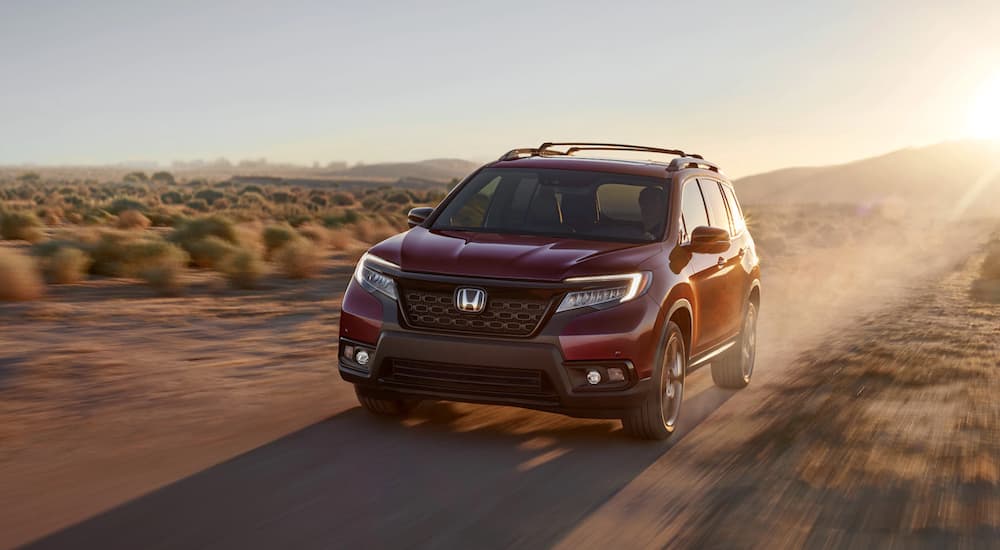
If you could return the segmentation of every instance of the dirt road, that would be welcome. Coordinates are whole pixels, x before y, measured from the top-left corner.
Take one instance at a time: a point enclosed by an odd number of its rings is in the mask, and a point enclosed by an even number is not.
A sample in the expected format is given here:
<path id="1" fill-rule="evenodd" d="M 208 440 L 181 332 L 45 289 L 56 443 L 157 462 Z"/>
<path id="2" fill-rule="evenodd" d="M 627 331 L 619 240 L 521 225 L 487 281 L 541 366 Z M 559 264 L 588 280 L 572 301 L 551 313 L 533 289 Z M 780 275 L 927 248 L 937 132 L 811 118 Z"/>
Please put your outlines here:
<path id="1" fill-rule="evenodd" d="M 888 542 L 987 542 L 998 535 L 998 406 L 995 402 L 1000 305 L 973 301 L 967 291 L 978 243 L 969 233 L 853 247 L 788 260 L 770 269 L 762 314 L 760 365 L 752 387 L 737 393 L 716 389 L 704 369 L 691 375 L 679 433 L 663 444 L 627 440 L 616 422 L 579 420 L 515 409 L 439 403 L 426 404 L 404 423 L 373 419 L 357 408 L 351 389 L 334 375 L 336 303 L 350 268 L 332 267 L 321 281 L 275 289 L 265 297 L 200 290 L 181 300 L 136 300 L 114 287 L 87 290 L 107 298 L 97 302 L 71 291 L 47 306 L 4 306 L 5 331 L 0 338 L 3 450 L 0 456 L 0 547 L 33 542 L 35 548 L 312 547 L 516 547 L 633 545 L 782 546 Z"/>

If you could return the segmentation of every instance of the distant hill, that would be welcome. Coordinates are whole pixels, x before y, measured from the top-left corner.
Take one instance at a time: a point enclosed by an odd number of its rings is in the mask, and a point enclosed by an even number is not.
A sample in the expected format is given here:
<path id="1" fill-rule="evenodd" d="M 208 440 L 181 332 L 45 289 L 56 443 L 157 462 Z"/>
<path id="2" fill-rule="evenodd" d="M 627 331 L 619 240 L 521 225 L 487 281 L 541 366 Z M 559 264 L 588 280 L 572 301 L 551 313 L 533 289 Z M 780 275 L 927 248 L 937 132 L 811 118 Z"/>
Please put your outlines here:
<path id="1" fill-rule="evenodd" d="M 900 150 L 881 156 L 833 166 L 789 168 L 743 178 L 735 181 L 742 201 L 748 203 L 873 203 L 895 201 L 920 208 L 929 207 L 942 212 L 950 212 L 964 204 L 970 214 L 986 216 L 1000 216 L 1000 147 L 995 143 L 979 141 L 960 141 Z"/>
<path id="2" fill-rule="evenodd" d="M 334 176 L 347 176 L 361 178 L 377 178 L 396 179 L 411 178 L 416 179 L 447 182 L 455 178 L 461 179 L 480 166 L 476 163 L 458 159 L 432 159 L 416 162 L 384 163 L 354 166 L 346 170 L 331 172 L 327 175 Z"/>
<path id="3" fill-rule="evenodd" d="M 120 181 L 127 173 L 139 170 L 149 173 L 158 170 L 170 171 L 182 180 L 201 178 L 211 181 L 220 181 L 232 177 L 245 181 L 266 182 L 272 180 L 299 185 L 324 186 L 335 184 L 351 188 L 372 185 L 396 185 L 409 188 L 436 187 L 463 178 L 479 167 L 478 163 L 457 159 L 432 159 L 414 162 L 362 164 L 342 169 L 317 168 L 290 164 L 267 164 L 250 166 L 195 163 L 183 167 L 173 166 L 142 169 L 126 165 L 60 166 L 17 165 L 0 166 L 0 181 L 10 180 L 26 172 L 37 172 L 45 178 L 62 179 L 94 179 L 100 181 Z"/>

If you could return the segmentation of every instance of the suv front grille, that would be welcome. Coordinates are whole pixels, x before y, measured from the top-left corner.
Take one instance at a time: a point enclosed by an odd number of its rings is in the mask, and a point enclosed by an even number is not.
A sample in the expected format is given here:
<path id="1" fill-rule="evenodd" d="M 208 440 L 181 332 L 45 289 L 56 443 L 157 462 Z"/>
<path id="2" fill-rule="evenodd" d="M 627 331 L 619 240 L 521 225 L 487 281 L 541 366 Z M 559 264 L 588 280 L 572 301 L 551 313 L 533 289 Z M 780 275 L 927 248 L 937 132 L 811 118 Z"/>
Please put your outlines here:
<path id="1" fill-rule="evenodd" d="M 505 288 L 486 288 L 487 302 L 484 310 L 479 313 L 468 313 L 459 311 L 454 304 L 454 292 L 458 285 L 401 281 L 401 305 L 405 320 L 412 328 L 502 336 L 525 337 L 534 333 L 546 316 L 552 301 L 550 293 L 529 289 Z"/>
<path id="2" fill-rule="evenodd" d="M 468 366 L 443 363 L 393 359 L 387 362 L 387 367 L 381 372 L 380 381 L 390 386 L 408 389 L 489 397 L 519 397 L 547 401 L 557 400 L 557 396 L 546 374 L 540 370 Z"/>

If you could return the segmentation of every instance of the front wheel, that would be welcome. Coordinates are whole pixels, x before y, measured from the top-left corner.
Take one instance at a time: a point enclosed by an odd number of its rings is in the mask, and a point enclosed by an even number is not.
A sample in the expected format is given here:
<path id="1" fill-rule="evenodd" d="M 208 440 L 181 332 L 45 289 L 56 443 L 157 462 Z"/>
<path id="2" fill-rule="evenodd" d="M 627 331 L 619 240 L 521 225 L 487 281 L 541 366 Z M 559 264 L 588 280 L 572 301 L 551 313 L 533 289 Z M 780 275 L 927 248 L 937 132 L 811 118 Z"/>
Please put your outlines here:
<path id="1" fill-rule="evenodd" d="M 419 400 L 399 399 L 387 399 L 372 397 L 355 388 L 356 395 L 362 407 L 371 413 L 383 416 L 396 416 L 400 417 L 408 415 L 419 403 Z"/>
<path id="2" fill-rule="evenodd" d="M 650 440 L 662 440 L 668 438 L 675 430 L 679 416 L 683 397 L 687 363 L 687 357 L 682 333 L 675 323 L 669 322 L 667 326 L 665 342 L 659 371 L 658 384 L 639 407 L 629 411 L 622 421 L 624 431 L 633 437 Z"/>
<path id="3" fill-rule="evenodd" d="M 757 330 L 757 307 L 752 301 L 748 303 L 740 333 L 734 348 L 726 353 L 711 365 L 712 378 L 716 385 L 724 388 L 739 389 L 746 387 L 749 383 L 752 375 L 756 356 Z"/>

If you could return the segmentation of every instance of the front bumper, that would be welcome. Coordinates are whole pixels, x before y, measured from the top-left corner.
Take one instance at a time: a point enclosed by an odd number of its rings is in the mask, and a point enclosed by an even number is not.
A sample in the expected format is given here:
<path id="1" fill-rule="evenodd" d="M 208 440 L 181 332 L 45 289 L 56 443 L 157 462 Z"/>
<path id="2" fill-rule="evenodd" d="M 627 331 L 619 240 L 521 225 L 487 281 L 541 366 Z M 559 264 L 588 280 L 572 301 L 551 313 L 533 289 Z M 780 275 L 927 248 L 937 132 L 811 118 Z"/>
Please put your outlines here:
<path id="1" fill-rule="evenodd" d="M 653 383 L 648 379 L 639 379 L 635 369 L 629 361 L 565 361 L 557 344 L 542 338 L 531 341 L 513 342 L 509 340 L 477 337 L 459 337 L 399 329 L 382 331 L 366 369 L 340 354 L 339 371 L 343 379 L 356 385 L 360 392 L 376 397 L 405 397 L 517 406 L 589 418 L 620 418 L 626 410 L 638 406 Z M 467 369 L 472 371 L 471 378 L 482 380 L 486 371 L 491 377 L 504 372 L 517 373 L 540 371 L 543 380 L 542 391 L 509 391 L 479 384 L 456 383 L 450 378 L 445 381 L 424 378 L 416 381 L 397 375 L 398 365 L 430 365 L 437 369 Z M 627 381 L 618 385 L 605 387 L 587 386 L 583 379 L 587 369 L 617 367 L 627 371 Z M 352 345 L 373 346 L 341 339 L 341 346 Z"/>

